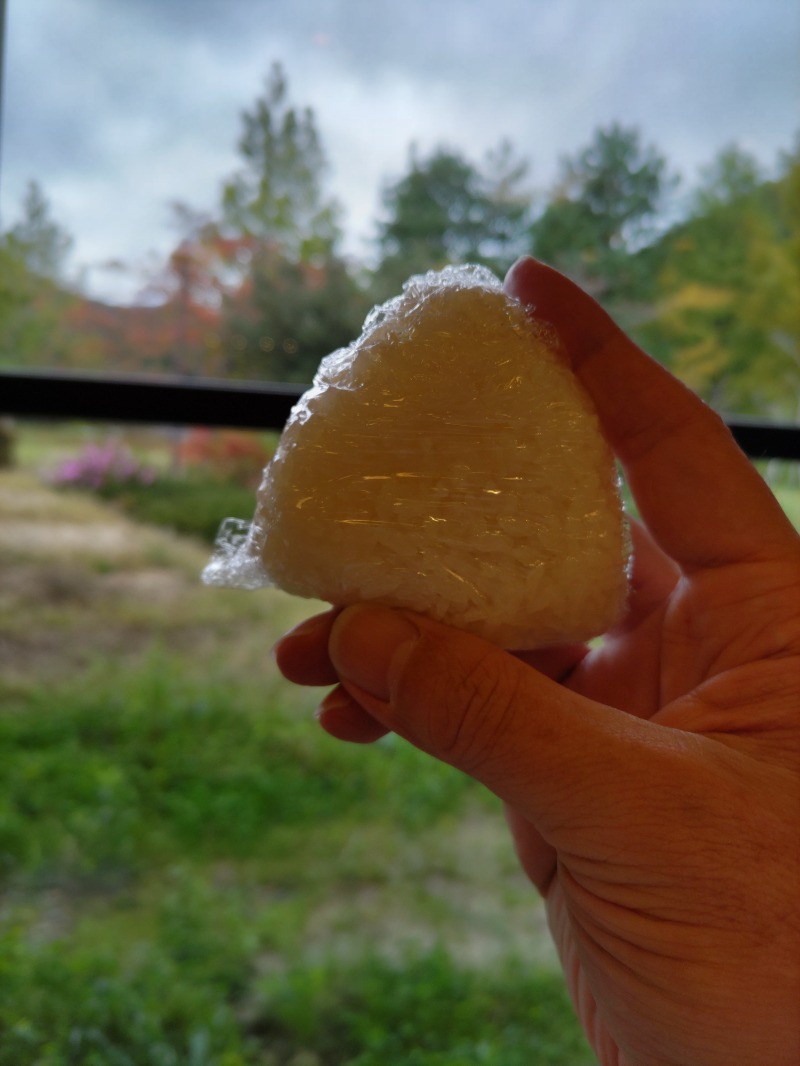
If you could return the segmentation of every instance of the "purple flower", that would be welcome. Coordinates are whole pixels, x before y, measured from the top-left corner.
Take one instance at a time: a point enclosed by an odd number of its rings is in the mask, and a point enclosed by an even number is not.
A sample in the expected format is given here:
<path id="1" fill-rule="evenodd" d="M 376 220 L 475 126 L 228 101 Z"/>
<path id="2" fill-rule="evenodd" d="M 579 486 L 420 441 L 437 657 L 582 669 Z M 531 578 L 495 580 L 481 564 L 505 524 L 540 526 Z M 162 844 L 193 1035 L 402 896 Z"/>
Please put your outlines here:
<path id="1" fill-rule="evenodd" d="M 141 464 L 124 444 L 112 440 L 102 445 L 88 444 L 79 455 L 64 460 L 48 478 L 53 484 L 63 487 L 84 488 L 97 491 L 134 482 L 146 485 L 153 484 L 157 472 L 151 467 Z"/>

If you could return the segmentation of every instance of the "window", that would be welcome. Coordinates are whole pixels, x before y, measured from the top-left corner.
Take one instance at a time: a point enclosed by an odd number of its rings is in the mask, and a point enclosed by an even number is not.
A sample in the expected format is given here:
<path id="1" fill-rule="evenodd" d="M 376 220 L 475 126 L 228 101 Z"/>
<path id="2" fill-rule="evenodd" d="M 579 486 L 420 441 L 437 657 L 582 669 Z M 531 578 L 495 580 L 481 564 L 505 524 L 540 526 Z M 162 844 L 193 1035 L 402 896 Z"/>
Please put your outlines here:
<path id="1" fill-rule="evenodd" d="M 653 352 L 737 423 L 752 452 L 798 457 L 798 437 L 779 426 L 754 438 L 744 418 L 796 422 L 799 408 L 797 51 L 800 11 L 793 0 L 607 0 L 440 0 L 341 0 L 7 0 L 0 187 L 0 414 L 58 413 L 66 421 L 0 420 L 0 950 L 4 962 L 0 1025 L 9 1062 L 43 1061 L 48 1052 L 77 1062 L 324 1063 L 328 1053 L 370 1063 L 418 1062 L 422 1037 L 437 1063 L 456 1046 L 470 1063 L 590 1062 L 568 1004 L 541 910 L 517 867 L 492 797 L 389 737 L 366 752 L 327 742 L 310 721 L 317 695 L 282 685 L 266 649 L 310 608 L 274 589 L 254 594 L 203 588 L 198 579 L 221 517 L 252 514 L 254 485 L 275 438 L 238 429 L 279 426 L 323 355 L 357 335 L 364 314 L 414 273 L 454 261 L 482 261 L 501 274 L 519 253 L 534 252 L 576 277 Z M 773 465 L 783 505 L 800 526 L 798 473 Z"/>

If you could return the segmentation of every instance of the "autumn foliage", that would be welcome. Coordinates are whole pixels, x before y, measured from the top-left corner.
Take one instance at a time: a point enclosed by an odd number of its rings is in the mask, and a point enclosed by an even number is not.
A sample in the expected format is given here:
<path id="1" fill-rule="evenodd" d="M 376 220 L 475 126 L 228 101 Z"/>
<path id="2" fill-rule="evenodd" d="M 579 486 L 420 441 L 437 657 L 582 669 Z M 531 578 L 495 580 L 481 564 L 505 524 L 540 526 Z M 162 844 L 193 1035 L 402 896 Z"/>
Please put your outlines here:
<path id="1" fill-rule="evenodd" d="M 272 451 L 262 436 L 251 433 L 232 430 L 217 430 L 201 427 L 190 430 L 177 445 L 177 456 L 180 466 L 187 471 L 198 469 L 224 480 L 254 489 L 259 483 L 263 469 L 271 457 Z"/>
<path id="2" fill-rule="evenodd" d="M 262 94 L 242 116 L 238 168 L 224 184 L 216 210 L 203 215 L 185 204 L 172 205 L 181 237 L 134 302 L 119 307 L 90 298 L 64 280 L 64 260 L 71 240 L 50 216 L 47 201 L 33 182 L 25 199 L 22 220 L 0 236 L 0 366 L 65 367 L 77 369 L 308 383 L 323 356 L 356 338 L 368 308 L 396 293 L 409 275 L 463 261 L 484 263 L 501 275 L 518 255 L 532 253 L 561 269 L 598 298 L 628 332 L 719 410 L 794 419 L 800 411 L 800 322 L 796 294 L 800 278 L 800 144 L 782 156 L 770 172 L 734 144 L 717 154 L 676 213 L 673 192 L 680 179 L 638 130 L 614 125 L 596 131 L 588 145 L 564 160 L 553 187 L 536 191 L 528 185 L 529 162 L 507 142 L 476 163 L 456 149 L 440 147 L 425 156 L 410 150 L 407 173 L 383 188 L 383 219 L 377 223 L 371 263 L 343 255 L 340 205 L 325 193 L 325 155 L 312 110 L 291 104 L 285 72 L 274 66 Z"/>

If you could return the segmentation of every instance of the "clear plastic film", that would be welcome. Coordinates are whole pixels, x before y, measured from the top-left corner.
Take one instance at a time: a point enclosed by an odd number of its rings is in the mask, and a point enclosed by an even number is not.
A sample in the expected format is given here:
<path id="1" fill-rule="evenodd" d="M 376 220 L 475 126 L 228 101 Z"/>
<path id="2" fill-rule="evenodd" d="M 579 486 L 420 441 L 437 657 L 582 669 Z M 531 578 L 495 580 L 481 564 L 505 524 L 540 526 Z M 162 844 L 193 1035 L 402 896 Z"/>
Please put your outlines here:
<path id="1" fill-rule="evenodd" d="M 276 453 L 265 470 L 252 523 L 224 522 L 215 553 L 203 575 L 207 583 L 253 588 L 266 585 L 339 605 L 368 600 L 413 609 L 513 649 L 591 638 L 605 631 L 619 615 L 626 594 L 628 545 L 613 456 L 603 439 L 591 401 L 545 331 L 536 327 L 520 303 L 503 293 L 500 282 L 485 268 L 466 266 L 412 277 L 399 296 L 369 313 L 360 339 L 323 359 L 312 387 L 292 410 Z"/>

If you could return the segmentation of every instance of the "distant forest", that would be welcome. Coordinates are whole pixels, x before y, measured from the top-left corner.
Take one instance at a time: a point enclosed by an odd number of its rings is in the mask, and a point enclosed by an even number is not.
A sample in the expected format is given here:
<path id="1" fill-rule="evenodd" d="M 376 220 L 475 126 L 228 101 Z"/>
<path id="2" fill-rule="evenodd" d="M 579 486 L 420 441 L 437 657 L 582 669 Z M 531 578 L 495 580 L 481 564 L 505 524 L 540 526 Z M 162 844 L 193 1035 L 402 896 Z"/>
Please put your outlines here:
<path id="1" fill-rule="evenodd" d="M 150 279 L 145 299 L 131 306 L 112 306 L 89 298 L 65 277 L 71 238 L 54 217 L 41 185 L 31 181 L 17 222 L 0 235 L 0 365 L 148 372 L 309 382 L 322 356 L 354 339 L 370 306 L 396 294 L 410 275 L 451 263 L 475 262 L 490 266 L 500 277 L 519 254 L 534 254 L 562 270 L 591 292 L 634 338 L 719 410 L 795 420 L 800 412 L 800 137 L 766 175 L 761 163 L 734 143 L 710 160 L 695 187 L 687 191 L 663 154 L 636 129 L 617 125 L 598 129 L 583 150 L 561 160 L 557 182 L 545 191 L 530 188 L 530 161 L 507 141 L 478 161 L 444 145 L 425 155 L 410 149 L 406 174 L 383 188 L 383 216 L 376 224 L 374 261 L 369 265 L 344 255 L 340 206 L 325 192 L 326 154 L 313 110 L 293 104 L 284 70 L 276 64 L 251 108 L 242 112 L 237 169 L 227 180 L 213 214 L 179 202 L 171 206 L 180 236 L 171 254 Z M 681 212 L 673 209 L 681 187 Z"/>

